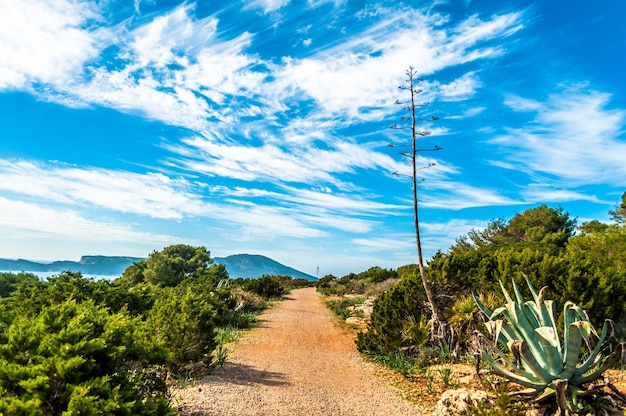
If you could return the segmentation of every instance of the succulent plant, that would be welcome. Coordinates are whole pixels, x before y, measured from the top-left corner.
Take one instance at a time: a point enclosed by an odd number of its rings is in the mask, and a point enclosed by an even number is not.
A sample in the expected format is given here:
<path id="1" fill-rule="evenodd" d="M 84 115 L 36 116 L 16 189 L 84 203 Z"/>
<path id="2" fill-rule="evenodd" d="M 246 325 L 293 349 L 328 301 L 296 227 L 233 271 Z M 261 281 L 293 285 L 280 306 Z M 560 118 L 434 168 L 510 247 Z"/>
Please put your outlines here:
<path id="1" fill-rule="evenodd" d="M 544 299 L 545 286 L 538 293 L 528 278 L 524 276 L 534 300 L 525 302 L 517 285 L 513 281 L 514 300 L 500 281 L 500 285 L 507 302 L 504 306 L 491 311 L 475 296 L 474 301 L 487 318 L 486 325 L 489 332 L 494 339 L 496 355 L 501 361 L 496 360 L 487 351 L 483 351 L 482 358 L 490 364 L 494 372 L 526 388 L 516 394 L 534 396 L 538 402 L 556 393 L 559 408 L 566 398 L 573 400 L 587 391 L 583 385 L 599 379 L 605 370 L 612 366 L 621 355 L 621 344 L 612 349 L 614 333 L 613 321 L 605 320 L 600 336 L 596 331 L 590 321 L 586 312 L 571 302 L 565 303 L 563 311 L 563 342 L 559 338 L 554 301 Z M 496 348 L 499 342 L 507 351 Z"/>

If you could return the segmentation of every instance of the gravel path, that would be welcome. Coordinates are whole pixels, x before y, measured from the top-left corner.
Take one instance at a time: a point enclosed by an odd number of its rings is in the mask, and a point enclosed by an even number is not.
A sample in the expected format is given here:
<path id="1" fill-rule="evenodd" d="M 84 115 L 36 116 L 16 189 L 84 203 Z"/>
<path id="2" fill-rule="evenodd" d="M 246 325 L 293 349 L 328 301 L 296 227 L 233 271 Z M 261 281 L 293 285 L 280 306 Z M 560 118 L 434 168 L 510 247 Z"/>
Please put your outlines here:
<path id="1" fill-rule="evenodd" d="M 397 416 L 427 414 L 423 408 L 402 398 L 400 392 L 381 376 L 376 365 L 365 361 L 359 356 L 352 337 L 334 323 L 336 319 L 323 303 L 315 288 L 307 288 L 293 291 L 274 308 L 261 315 L 258 327 L 243 337 L 231 350 L 227 364 L 222 368 L 191 386 L 174 392 L 174 400 L 183 415 L 206 416 L 295 416 L 346 416 L 350 415 Z"/>

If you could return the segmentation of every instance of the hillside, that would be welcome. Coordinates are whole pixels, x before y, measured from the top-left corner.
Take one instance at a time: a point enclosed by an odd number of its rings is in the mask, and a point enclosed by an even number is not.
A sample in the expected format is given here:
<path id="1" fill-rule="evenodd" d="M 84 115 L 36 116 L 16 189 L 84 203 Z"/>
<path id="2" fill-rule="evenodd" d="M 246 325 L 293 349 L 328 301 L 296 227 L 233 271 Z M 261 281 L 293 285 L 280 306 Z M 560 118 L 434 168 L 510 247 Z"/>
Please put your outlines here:
<path id="1" fill-rule="evenodd" d="M 0 270 L 11 271 L 44 272 L 80 271 L 84 274 L 91 275 L 116 276 L 121 275 L 126 268 L 135 262 L 143 259 L 140 258 L 121 256 L 93 256 L 87 255 L 82 257 L 79 261 L 60 260 L 49 263 L 43 263 L 20 259 L 16 260 L 6 259 L 0 259 Z"/>
<path id="2" fill-rule="evenodd" d="M 231 278 L 257 278 L 263 275 L 289 276 L 293 278 L 302 278 L 311 281 L 318 281 L 315 277 L 284 265 L 270 258 L 261 255 L 241 254 L 237 254 L 222 258 L 218 257 L 214 258 L 215 262 L 219 264 L 224 264 Z"/>
<path id="3" fill-rule="evenodd" d="M 134 257 L 87 255 L 82 257 L 78 262 L 65 260 L 56 261 L 49 263 L 38 262 L 21 259 L 16 260 L 8 259 L 0 259 L 0 270 L 7 271 L 24 271 L 36 273 L 41 272 L 47 273 L 51 272 L 74 271 L 79 271 L 87 275 L 112 276 L 120 276 L 128 266 L 143 259 Z M 231 278 L 256 278 L 267 275 L 289 276 L 293 278 L 302 278 L 312 281 L 317 281 L 315 277 L 279 263 L 265 256 L 246 254 L 238 254 L 229 256 L 213 258 L 216 263 L 225 265 Z"/>

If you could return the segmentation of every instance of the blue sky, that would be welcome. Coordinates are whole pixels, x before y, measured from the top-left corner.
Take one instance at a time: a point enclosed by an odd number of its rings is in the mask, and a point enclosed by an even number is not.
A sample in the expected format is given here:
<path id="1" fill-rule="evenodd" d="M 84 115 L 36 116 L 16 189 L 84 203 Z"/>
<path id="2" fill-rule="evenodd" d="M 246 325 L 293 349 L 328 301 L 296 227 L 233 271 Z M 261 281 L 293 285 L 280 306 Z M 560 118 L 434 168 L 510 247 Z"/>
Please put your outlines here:
<path id="1" fill-rule="evenodd" d="M 596 5 L 581 1 L 495 1 L 377 2 L 329 0 L 156 1 L 0 0 L 0 257 L 45 260 L 76 259 L 85 254 L 145 256 L 168 245 L 180 243 L 206 246 L 214 257 L 240 253 L 262 254 L 313 275 L 357 273 L 374 265 L 393 267 L 416 262 L 410 182 L 392 172 L 408 173 L 406 160 L 387 144 L 408 143 L 407 131 L 388 129 L 404 115 L 394 101 L 409 98 L 397 87 L 404 83 L 406 70 L 413 65 L 423 80 L 420 98 L 431 103 L 423 115 L 440 117 L 436 123 L 419 126 L 432 132 L 418 147 L 441 146 L 444 150 L 419 154 L 420 167 L 435 161 L 436 166 L 420 171 L 420 216 L 426 256 L 449 248 L 462 233 L 542 203 L 563 208 L 580 222 L 595 219 L 608 222 L 608 212 L 626 189 L 626 24 L 626 2 L 615 0 Z"/>

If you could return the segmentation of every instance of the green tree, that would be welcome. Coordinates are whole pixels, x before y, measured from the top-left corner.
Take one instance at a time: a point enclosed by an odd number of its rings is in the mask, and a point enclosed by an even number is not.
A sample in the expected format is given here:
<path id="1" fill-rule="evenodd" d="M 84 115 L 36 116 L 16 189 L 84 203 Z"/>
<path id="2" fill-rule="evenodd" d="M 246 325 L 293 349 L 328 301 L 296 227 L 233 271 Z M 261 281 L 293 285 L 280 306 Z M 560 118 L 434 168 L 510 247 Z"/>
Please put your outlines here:
<path id="1" fill-rule="evenodd" d="M 563 247 L 567 241 L 569 237 L 573 235 L 576 227 L 576 221 L 569 218 L 569 214 L 563 211 L 561 208 L 555 209 L 543 204 L 537 207 L 529 209 L 520 214 L 516 214 L 508 223 L 504 231 L 505 238 L 508 243 L 527 242 L 553 244 L 558 247 Z"/>
<path id="2" fill-rule="evenodd" d="M 285 291 L 281 277 L 268 275 L 264 275 L 257 279 L 246 279 L 244 286 L 245 289 L 266 298 L 278 298 L 282 296 Z"/>
<path id="3" fill-rule="evenodd" d="M 492 220 L 484 230 L 478 230 L 474 229 L 469 231 L 467 237 L 475 247 L 479 248 L 491 245 L 506 243 L 504 236 L 506 232 L 507 224 L 503 218 L 497 218 L 499 219 Z"/>
<path id="4" fill-rule="evenodd" d="M 570 218 L 568 213 L 564 212 L 561 208 L 551 208 L 543 204 L 536 207 L 528 209 L 521 213 L 515 214 L 508 222 L 501 218 L 492 220 L 484 230 L 473 229 L 465 236 L 459 238 L 454 246 L 450 248 L 450 253 L 462 253 L 474 249 L 496 246 L 524 243 L 549 250 L 561 249 L 576 230 L 576 221 Z"/>
<path id="5" fill-rule="evenodd" d="M 399 277 L 398 276 L 397 272 L 391 269 L 385 269 L 379 266 L 373 266 L 366 271 L 359 274 L 359 278 L 363 280 L 367 279 L 372 283 L 379 283 L 389 279 L 395 278 Z"/>
<path id="6" fill-rule="evenodd" d="M 581 233 L 584 234 L 603 233 L 608 229 L 609 225 L 602 223 L 597 220 L 591 220 L 584 223 L 577 227 Z"/>
<path id="7" fill-rule="evenodd" d="M 415 274 L 411 279 L 403 280 L 378 296 L 374 301 L 372 314 L 366 332 L 359 333 L 356 342 L 357 347 L 361 352 L 379 354 L 398 354 L 404 345 L 403 329 L 412 321 L 419 322 L 424 312 L 424 303 L 426 299 L 423 289 Z"/>
<path id="8" fill-rule="evenodd" d="M 619 225 L 623 225 L 626 221 L 626 192 L 624 192 L 620 202 L 616 204 L 613 210 L 609 211 L 612 219 Z"/>
<path id="9" fill-rule="evenodd" d="M 121 278 L 129 283 L 136 283 L 145 282 L 165 287 L 171 287 L 177 285 L 187 278 L 198 278 L 206 274 L 213 263 L 210 253 L 205 247 L 195 247 L 181 244 L 169 246 L 160 251 L 155 251 L 151 253 L 148 259 L 137 262 L 127 268 Z M 214 269 L 214 273 L 221 269 Z"/>
<path id="10" fill-rule="evenodd" d="M 428 319 L 429 313 L 428 302 L 418 273 L 409 273 L 393 286 L 380 294 L 373 303 L 373 310 L 366 332 L 359 333 L 356 343 L 360 352 L 378 354 L 418 353 L 425 343 L 423 337 L 417 335 L 425 327 L 429 329 L 430 325 L 424 325 L 424 318 Z M 441 297 L 450 298 L 451 289 L 444 283 L 434 281 L 432 287 Z M 411 269 L 416 270 L 418 266 L 404 268 L 403 273 Z"/>
<path id="11" fill-rule="evenodd" d="M 21 272 L 16 274 L 14 273 L 0 273 L 0 298 L 5 298 L 9 296 L 18 289 L 20 284 L 33 284 L 39 281 L 39 279 L 35 274 Z"/>

